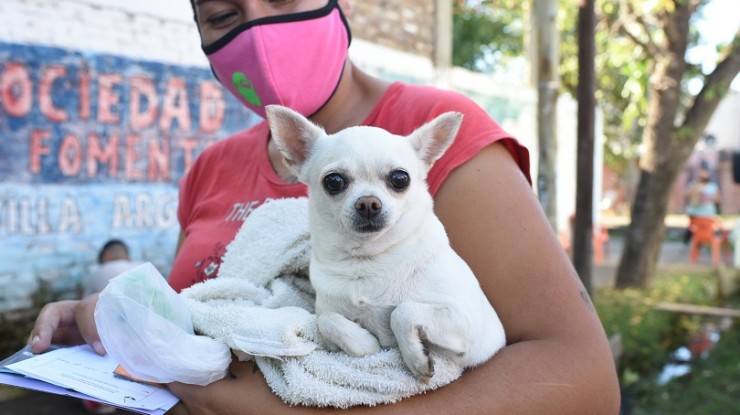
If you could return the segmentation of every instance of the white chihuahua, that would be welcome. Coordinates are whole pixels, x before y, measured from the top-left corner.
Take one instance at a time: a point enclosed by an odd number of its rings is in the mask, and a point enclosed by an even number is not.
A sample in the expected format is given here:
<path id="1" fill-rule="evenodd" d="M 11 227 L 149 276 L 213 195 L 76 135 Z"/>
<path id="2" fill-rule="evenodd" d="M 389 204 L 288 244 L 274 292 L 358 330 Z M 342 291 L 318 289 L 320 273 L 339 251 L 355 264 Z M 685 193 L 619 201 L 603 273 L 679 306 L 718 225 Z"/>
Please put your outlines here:
<path id="1" fill-rule="evenodd" d="M 301 115 L 287 108 L 273 105 L 265 108 L 272 136 L 292 173 L 309 188 L 309 216 L 311 243 L 310 281 L 316 292 L 316 311 L 319 331 L 330 349 L 340 349 L 352 356 L 362 356 L 379 352 L 382 347 L 398 346 L 405 363 L 417 378 L 427 382 L 434 374 L 435 359 L 445 359 L 461 370 L 484 362 L 505 345 L 504 329 L 495 311 L 483 293 L 477 280 L 469 267 L 452 249 L 442 224 L 433 212 L 433 201 L 426 184 L 427 171 L 453 141 L 462 120 L 462 113 L 448 113 L 441 115 L 406 137 L 397 136 L 379 128 L 363 126 L 349 128 L 331 135 Z"/>

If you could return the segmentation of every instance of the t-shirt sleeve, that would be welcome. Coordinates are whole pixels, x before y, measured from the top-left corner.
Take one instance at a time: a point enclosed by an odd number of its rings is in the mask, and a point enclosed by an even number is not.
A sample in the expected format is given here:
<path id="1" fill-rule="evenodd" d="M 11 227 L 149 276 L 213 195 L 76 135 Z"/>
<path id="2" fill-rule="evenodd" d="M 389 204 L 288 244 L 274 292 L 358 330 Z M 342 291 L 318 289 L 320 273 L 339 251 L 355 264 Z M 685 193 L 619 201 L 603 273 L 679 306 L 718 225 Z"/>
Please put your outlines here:
<path id="1" fill-rule="evenodd" d="M 496 142 L 501 142 L 509 152 L 530 184 L 531 183 L 529 152 L 520 142 L 507 132 L 486 113 L 477 103 L 458 93 L 448 92 L 444 101 L 435 106 L 433 117 L 448 111 L 455 111 L 463 113 L 463 121 L 455 139 L 443 156 L 435 163 L 430 171 L 427 180 L 431 192 L 434 196 L 446 178 L 453 170 L 471 159 L 485 147 Z"/>

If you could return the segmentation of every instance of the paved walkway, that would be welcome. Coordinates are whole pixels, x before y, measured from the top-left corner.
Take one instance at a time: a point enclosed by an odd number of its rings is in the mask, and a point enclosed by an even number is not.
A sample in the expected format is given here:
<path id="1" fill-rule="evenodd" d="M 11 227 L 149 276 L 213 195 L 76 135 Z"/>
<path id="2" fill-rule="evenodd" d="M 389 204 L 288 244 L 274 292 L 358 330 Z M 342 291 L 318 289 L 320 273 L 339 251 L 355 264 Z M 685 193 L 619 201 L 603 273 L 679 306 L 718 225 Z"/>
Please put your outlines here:
<path id="1" fill-rule="evenodd" d="M 689 260 L 689 245 L 681 242 L 684 229 L 676 227 L 668 230 L 669 234 L 665 241 L 663 242 L 659 259 L 658 268 L 662 270 L 676 269 L 687 270 L 711 270 L 712 266 L 711 261 L 711 254 L 708 247 L 703 247 L 700 251 L 699 259 L 696 264 L 691 264 Z M 611 237 L 606 246 L 604 252 L 604 260 L 602 264 L 594 264 L 593 275 L 593 284 L 594 288 L 613 287 L 617 268 L 620 260 L 624 242 L 623 237 Z"/>

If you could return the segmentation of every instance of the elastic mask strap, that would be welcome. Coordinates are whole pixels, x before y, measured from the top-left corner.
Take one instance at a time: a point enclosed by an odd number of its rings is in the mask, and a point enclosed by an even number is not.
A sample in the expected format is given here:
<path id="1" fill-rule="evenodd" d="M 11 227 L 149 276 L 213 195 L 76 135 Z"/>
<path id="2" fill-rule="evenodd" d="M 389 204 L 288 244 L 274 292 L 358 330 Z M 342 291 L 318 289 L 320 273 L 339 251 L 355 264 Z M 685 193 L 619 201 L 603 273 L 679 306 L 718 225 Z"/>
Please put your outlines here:
<path id="1" fill-rule="evenodd" d="M 349 38 L 351 42 L 351 32 L 346 19 L 338 5 L 338 0 L 329 0 L 326 6 L 318 9 L 302 12 L 271 16 L 253 20 L 239 25 L 214 42 L 208 45 L 202 45 L 203 52 L 207 55 L 213 54 L 222 48 L 244 31 L 256 26 L 269 24 L 295 22 L 314 19 L 324 17 L 330 14 L 334 8 L 338 9 L 340 13 L 341 19 L 345 25 Z"/>

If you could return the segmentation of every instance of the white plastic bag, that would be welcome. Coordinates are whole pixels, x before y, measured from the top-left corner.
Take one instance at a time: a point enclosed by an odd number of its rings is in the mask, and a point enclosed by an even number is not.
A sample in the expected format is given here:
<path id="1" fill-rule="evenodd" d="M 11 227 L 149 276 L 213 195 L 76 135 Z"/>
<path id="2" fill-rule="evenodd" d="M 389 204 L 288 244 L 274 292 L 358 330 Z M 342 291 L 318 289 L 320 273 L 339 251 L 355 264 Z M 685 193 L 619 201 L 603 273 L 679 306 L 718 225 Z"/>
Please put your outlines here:
<path id="1" fill-rule="evenodd" d="M 190 312 L 182 298 L 174 291 L 151 263 L 146 263 L 112 279 L 101 293 L 94 313 L 96 325 L 104 347 L 110 356 L 133 376 L 142 380 L 163 383 L 176 381 L 190 384 L 205 385 L 224 377 L 231 361 L 230 348 L 225 344 L 210 337 L 194 335 Z"/>

